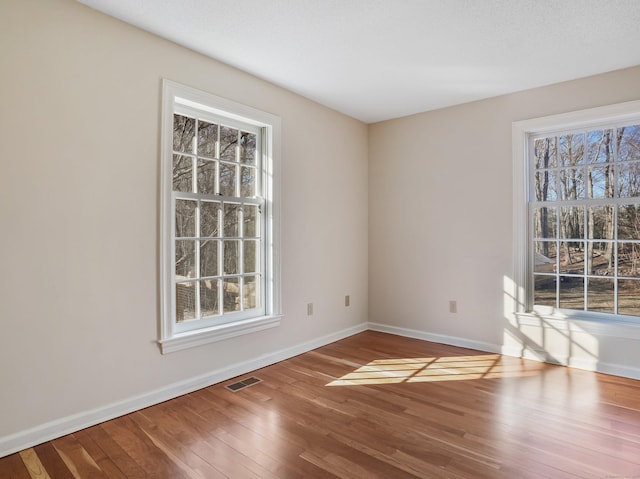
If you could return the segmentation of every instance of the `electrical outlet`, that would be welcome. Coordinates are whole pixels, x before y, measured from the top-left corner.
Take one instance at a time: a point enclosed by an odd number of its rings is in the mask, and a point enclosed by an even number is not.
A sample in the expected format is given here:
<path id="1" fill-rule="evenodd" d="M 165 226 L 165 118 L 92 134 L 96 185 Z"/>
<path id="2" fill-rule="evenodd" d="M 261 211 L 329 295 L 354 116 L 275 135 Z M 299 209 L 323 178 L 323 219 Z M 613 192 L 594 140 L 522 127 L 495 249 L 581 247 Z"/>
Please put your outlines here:
<path id="1" fill-rule="evenodd" d="M 307 315 L 309 316 L 313 315 L 313 303 L 308 303 L 307 306 Z"/>
<path id="2" fill-rule="evenodd" d="M 449 309 L 450 313 L 457 313 L 457 303 L 455 300 L 451 300 L 450 302 L 449 300 Z"/>
<path id="3" fill-rule="evenodd" d="M 351 296 L 347 295 L 345 297 L 345 307 L 349 307 L 350 305 L 350 297 Z"/>

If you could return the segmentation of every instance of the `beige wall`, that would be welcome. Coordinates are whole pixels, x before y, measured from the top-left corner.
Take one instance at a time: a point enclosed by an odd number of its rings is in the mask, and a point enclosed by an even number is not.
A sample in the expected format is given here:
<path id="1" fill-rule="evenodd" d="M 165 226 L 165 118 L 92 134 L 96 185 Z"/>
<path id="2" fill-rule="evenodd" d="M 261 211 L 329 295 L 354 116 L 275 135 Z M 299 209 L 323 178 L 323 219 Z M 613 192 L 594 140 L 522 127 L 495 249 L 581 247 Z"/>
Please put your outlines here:
<path id="1" fill-rule="evenodd" d="M 640 67 L 368 126 L 265 82 L 67 0 L 4 0 L 0 5 L 0 172 L 0 264 L 0 408 L 0 439 L 46 424 L 155 390 L 372 321 L 405 331 L 414 331 L 475 344 L 502 347 L 506 323 L 504 285 L 512 270 L 511 121 L 640 98 Z M 282 227 L 283 322 L 278 328 L 163 356 L 157 348 L 159 321 L 159 160 L 160 84 L 165 77 L 281 116 L 283 128 Z M 576 332 L 603 361 L 637 370 L 640 364 L 637 340 Z M 565 337 L 528 326 L 522 332 L 534 341 L 547 336 L 551 349 L 566 349 Z M 458 314 L 448 313 L 448 300 L 458 300 Z M 306 317 L 307 302 L 314 302 L 314 316 Z M 343 295 L 351 294 L 351 308 L 343 307 Z"/>
<path id="2" fill-rule="evenodd" d="M 0 198 L 0 263 L 3 269 L 0 278 L 0 438 L 68 416 L 104 406 L 358 325 L 367 320 L 367 125 L 68 0 L 3 0 L 0 4 Z M 157 346 L 159 323 L 159 133 L 162 78 L 166 78 L 276 114 L 282 118 L 282 264 L 284 320 L 278 328 L 163 356 Z M 306 317 L 306 302 L 314 302 L 314 316 Z M 351 294 L 351 307 L 344 308 L 344 294 Z"/>
<path id="3" fill-rule="evenodd" d="M 569 334 L 529 327 L 508 331 L 508 295 L 513 266 L 512 229 L 512 122 L 559 113 L 633 100 L 640 99 L 640 67 L 616 72 L 370 125 L 369 134 L 369 321 L 416 332 L 450 341 L 500 350 L 518 351 L 520 343 L 528 342 L 529 349 L 538 349 L 546 359 L 568 359 L 572 364 L 587 365 L 592 359 L 600 370 L 640 374 L 640 342 L 629 338 L 638 335 L 638 328 L 573 332 Z M 449 300 L 457 300 L 458 314 L 449 313 Z"/>

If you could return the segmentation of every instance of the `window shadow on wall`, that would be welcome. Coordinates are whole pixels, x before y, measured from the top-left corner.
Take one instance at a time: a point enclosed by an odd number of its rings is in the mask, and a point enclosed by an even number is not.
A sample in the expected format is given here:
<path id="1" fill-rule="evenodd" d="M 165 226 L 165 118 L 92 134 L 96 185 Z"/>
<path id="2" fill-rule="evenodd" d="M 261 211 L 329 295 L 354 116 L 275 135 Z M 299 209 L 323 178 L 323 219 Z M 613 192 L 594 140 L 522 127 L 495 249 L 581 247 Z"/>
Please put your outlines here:
<path id="1" fill-rule="evenodd" d="M 524 311 L 524 305 L 518 301 L 525 295 L 518 294 L 517 286 L 512 279 L 505 276 L 504 281 L 504 298 L 503 341 L 502 352 L 508 355 L 594 370 L 599 360 L 599 346 L 597 338 L 580 326 L 578 322 L 556 313 L 558 317 L 551 319 L 536 312 L 520 313 L 516 311 Z"/>

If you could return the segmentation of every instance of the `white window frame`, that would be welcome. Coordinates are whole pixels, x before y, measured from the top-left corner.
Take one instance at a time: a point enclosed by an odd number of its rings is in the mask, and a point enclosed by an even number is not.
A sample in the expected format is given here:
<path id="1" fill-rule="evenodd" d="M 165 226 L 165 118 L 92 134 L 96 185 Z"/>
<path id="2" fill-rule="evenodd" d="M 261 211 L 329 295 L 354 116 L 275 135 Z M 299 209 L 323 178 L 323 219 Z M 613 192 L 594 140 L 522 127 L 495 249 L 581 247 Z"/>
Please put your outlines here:
<path id="1" fill-rule="evenodd" d="M 616 123 L 640 123 L 640 100 L 515 122 L 512 125 L 513 185 L 513 249 L 514 253 L 513 266 L 514 289 L 510 293 L 515 301 L 515 315 L 519 320 L 536 319 L 545 319 L 556 325 L 566 325 L 566 321 L 586 321 L 596 325 L 594 332 L 618 334 L 622 331 L 615 329 L 619 326 L 626 328 L 633 327 L 635 331 L 634 338 L 640 331 L 640 318 L 634 318 L 622 315 L 584 311 L 549 308 L 545 310 L 539 309 L 533 312 L 532 301 L 533 294 L 532 273 L 533 255 L 531 245 L 529 218 L 530 178 L 531 171 L 529 158 L 531 137 L 554 133 L 560 130 L 568 131 L 580 129 L 601 128 Z"/>
<path id="2" fill-rule="evenodd" d="M 161 299 L 161 336 L 159 342 L 162 354 L 168 353 L 278 326 L 282 317 L 281 308 L 280 265 L 279 259 L 280 237 L 279 183 L 281 147 L 280 143 L 281 119 L 275 115 L 165 79 L 162 83 L 161 168 Z M 173 113 L 187 114 L 191 112 L 200 112 L 211 117 L 222 118 L 229 125 L 242 124 L 251 126 L 253 131 L 261 132 L 262 144 L 261 183 L 264 202 L 262 206 L 263 227 L 262 236 L 264 247 L 262 261 L 264 284 L 262 291 L 263 308 L 256 314 L 228 314 L 226 322 L 198 320 L 187 326 L 183 323 L 178 324 L 175 319 L 175 266 L 173 233 L 174 223 L 174 195 L 172 182 L 173 170 Z M 189 194 L 178 193 L 181 197 Z"/>

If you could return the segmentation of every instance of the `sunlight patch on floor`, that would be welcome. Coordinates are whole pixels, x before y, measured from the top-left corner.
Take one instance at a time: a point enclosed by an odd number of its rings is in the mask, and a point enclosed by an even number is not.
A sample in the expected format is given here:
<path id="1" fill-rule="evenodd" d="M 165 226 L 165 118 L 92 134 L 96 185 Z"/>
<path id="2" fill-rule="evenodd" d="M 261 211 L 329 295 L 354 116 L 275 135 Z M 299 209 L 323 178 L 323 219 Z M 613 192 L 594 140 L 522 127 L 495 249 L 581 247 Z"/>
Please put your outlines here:
<path id="1" fill-rule="evenodd" d="M 504 358 L 497 354 L 487 354 L 485 355 L 421 358 L 404 358 L 375 360 L 327 384 L 329 386 L 384 384 L 466 380 L 491 379 L 509 377 L 518 377 L 536 375 L 542 367 L 526 368 L 519 361 L 512 364 L 506 364 L 502 362 Z"/>

